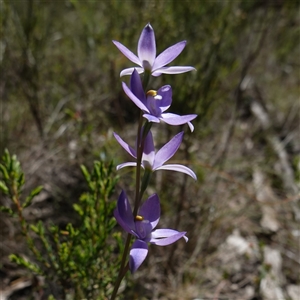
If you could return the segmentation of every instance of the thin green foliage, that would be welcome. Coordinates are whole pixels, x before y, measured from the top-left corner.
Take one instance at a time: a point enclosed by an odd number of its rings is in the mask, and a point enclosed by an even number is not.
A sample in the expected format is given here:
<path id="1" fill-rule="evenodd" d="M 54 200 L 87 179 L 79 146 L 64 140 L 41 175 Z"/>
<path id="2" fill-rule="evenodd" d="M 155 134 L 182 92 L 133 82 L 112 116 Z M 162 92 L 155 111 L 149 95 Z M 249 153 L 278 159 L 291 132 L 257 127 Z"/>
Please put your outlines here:
<path id="1" fill-rule="evenodd" d="M 60 293 L 73 299 L 105 299 L 111 293 L 112 284 L 115 280 L 120 259 L 118 253 L 122 252 L 123 247 L 120 233 L 113 233 L 116 223 L 112 213 L 116 203 L 109 200 L 113 193 L 118 178 L 112 175 L 113 166 L 111 162 L 108 166 L 98 161 L 94 162 L 93 168 L 90 173 L 84 165 L 80 167 L 87 183 L 88 189 L 73 206 L 78 215 L 79 221 L 75 224 L 69 223 L 63 231 L 56 224 L 46 227 L 41 220 L 36 224 L 29 224 L 24 217 L 23 211 L 32 205 L 32 201 L 42 190 L 41 186 L 34 189 L 23 202 L 22 189 L 26 179 L 16 156 L 5 150 L 0 167 L 2 177 L 0 190 L 15 203 L 15 208 L 7 207 L 1 207 L 1 211 L 18 217 L 22 231 L 35 262 L 30 261 L 22 256 L 15 254 L 9 255 L 12 261 L 36 274 L 44 276 L 47 282 L 55 282 L 60 288 Z M 37 247 L 36 238 L 41 246 Z"/>

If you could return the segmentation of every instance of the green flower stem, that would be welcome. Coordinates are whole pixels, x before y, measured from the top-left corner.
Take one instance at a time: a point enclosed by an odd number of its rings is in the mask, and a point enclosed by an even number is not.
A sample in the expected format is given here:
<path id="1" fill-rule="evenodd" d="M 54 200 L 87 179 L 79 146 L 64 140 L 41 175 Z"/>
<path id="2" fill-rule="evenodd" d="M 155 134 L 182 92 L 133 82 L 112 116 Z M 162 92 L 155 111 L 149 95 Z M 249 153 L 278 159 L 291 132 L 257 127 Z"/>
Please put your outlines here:
<path id="1" fill-rule="evenodd" d="M 136 215 L 137 211 L 137 205 L 139 202 L 140 176 L 141 170 L 141 164 L 142 152 L 143 148 L 141 144 L 141 136 L 140 132 L 141 132 L 143 117 L 142 118 L 142 113 L 141 111 L 140 115 L 137 134 L 137 157 L 136 178 L 136 184 L 135 197 L 134 216 Z M 127 237 L 122 257 L 121 264 L 119 271 L 118 277 L 111 297 L 110 300 L 114 300 L 116 296 L 121 282 L 127 271 L 125 271 L 125 265 L 126 261 L 129 251 L 129 247 L 131 239 L 131 234 L 128 234 Z"/>
<path id="2" fill-rule="evenodd" d="M 141 199 L 142 193 L 140 192 L 141 170 L 141 163 L 144 145 L 144 140 L 146 135 L 149 131 L 151 127 L 152 123 L 146 122 L 143 133 L 141 135 L 141 131 L 143 122 L 143 113 L 141 110 L 139 121 L 137 135 L 137 160 L 136 177 L 136 181 L 135 200 L 133 214 L 136 217 L 137 213 Z M 151 72 L 145 70 L 144 76 L 143 79 L 143 85 L 145 93 L 150 79 L 151 73 Z"/>
<path id="3" fill-rule="evenodd" d="M 121 265 L 119 272 L 118 277 L 115 284 L 114 289 L 111 296 L 110 300 L 114 300 L 115 299 L 121 282 L 127 272 L 129 268 L 129 264 L 128 263 L 126 268 L 125 266 L 126 260 L 128 255 L 131 238 L 132 237 L 131 234 L 128 234 L 127 237 L 125 244 L 124 250 L 122 258 Z"/>
<path id="4" fill-rule="evenodd" d="M 146 90 L 150 80 L 151 76 L 151 71 L 147 70 L 144 71 L 143 82 L 143 87 L 146 94 Z"/>
<path id="5" fill-rule="evenodd" d="M 150 181 L 152 173 L 152 170 L 148 169 L 146 169 L 143 176 L 141 188 L 139 196 L 139 200 L 138 207 L 140 206 L 140 202 L 147 187 Z"/>
<path id="6" fill-rule="evenodd" d="M 136 216 L 143 194 L 148 184 L 151 175 L 145 172 L 142 182 L 141 192 L 140 190 L 141 176 L 141 163 L 144 145 L 145 136 L 149 131 L 152 124 L 148 122 L 145 125 L 144 130 L 142 134 L 141 133 L 143 122 L 143 114 L 141 111 L 140 114 L 137 132 L 137 159 L 135 191 L 135 199 L 134 206 L 133 215 Z M 121 266 L 119 272 L 110 300 L 115 300 L 120 285 L 122 280 L 127 272 L 129 268 L 129 262 L 125 267 L 126 260 L 128 256 L 130 243 L 132 235 L 128 234 L 126 240 L 121 262 Z M 143 85 L 145 92 L 149 82 L 151 74 L 151 72 L 145 71 L 143 79 Z"/>

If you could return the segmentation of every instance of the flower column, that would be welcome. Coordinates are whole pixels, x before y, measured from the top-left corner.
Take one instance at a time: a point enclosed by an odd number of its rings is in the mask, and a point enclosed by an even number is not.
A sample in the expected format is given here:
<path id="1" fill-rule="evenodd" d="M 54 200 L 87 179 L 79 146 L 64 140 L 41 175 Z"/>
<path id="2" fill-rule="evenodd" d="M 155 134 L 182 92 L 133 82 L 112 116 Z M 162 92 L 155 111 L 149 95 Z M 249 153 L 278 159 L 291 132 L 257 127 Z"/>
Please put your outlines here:
<path id="1" fill-rule="evenodd" d="M 196 118 L 195 114 L 181 116 L 167 112 L 172 102 L 172 86 L 166 85 L 157 90 L 146 90 L 151 76 L 159 76 L 163 74 L 178 74 L 194 70 L 191 66 L 166 66 L 180 54 L 186 45 L 186 41 L 180 42 L 168 48 L 156 57 L 156 45 L 154 31 L 149 23 L 144 28 L 139 38 L 137 50 L 138 57 L 118 41 L 112 41 L 124 55 L 138 66 L 123 70 L 119 76 L 131 75 L 130 88 L 123 82 L 123 89 L 126 94 L 141 111 L 137 132 L 136 146 L 131 148 L 118 134 L 114 133 L 115 138 L 122 147 L 134 158 L 134 162 L 127 162 L 117 166 L 118 170 L 124 167 L 131 166 L 136 167 L 136 185 L 134 206 L 133 211 L 125 192 L 123 190 L 118 199 L 114 215 L 120 226 L 128 233 L 118 277 L 110 300 L 115 299 L 119 286 L 128 269 L 133 273 L 138 269 L 148 254 L 148 243 L 163 246 L 171 244 L 183 237 L 187 243 L 186 232 L 181 232 L 171 229 L 155 229 L 159 221 L 160 215 L 160 202 L 157 194 L 153 194 L 141 205 L 143 195 L 148 185 L 152 172 L 159 170 L 170 170 L 184 173 L 196 180 L 196 175 L 192 170 L 185 166 L 177 164 L 165 164 L 177 151 L 183 139 L 183 132 L 178 133 L 156 153 L 151 128 L 153 123 L 165 122 L 170 125 L 177 125 L 188 124 L 190 131 L 194 130 L 191 121 Z M 129 250 L 130 242 L 132 237 L 136 238 Z M 141 169 L 145 170 L 141 177 Z M 140 76 L 143 72 L 143 82 Z"/>

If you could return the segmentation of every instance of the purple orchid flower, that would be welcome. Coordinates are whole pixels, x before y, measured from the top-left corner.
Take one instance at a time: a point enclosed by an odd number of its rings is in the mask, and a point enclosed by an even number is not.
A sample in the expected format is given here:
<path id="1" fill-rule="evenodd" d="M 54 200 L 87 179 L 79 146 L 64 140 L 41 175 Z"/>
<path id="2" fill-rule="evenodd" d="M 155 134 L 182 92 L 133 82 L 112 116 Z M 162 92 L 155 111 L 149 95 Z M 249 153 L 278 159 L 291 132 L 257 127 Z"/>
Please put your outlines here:
<path id="1" fill-rule="evenodd" d="M 159 170 L 170 170 L 184 173 L 190 176 L 194 179 L 197 180 L 196 174 L 189 168 L 185 166 L 178 164 L 173 164 L 163 165 L 168 160 L 175 154 L 179 147 L 182 141 L 184 132 L 181 132 L 176 135 L 167 143 L 155 154 L 155 150 L 154 146 L 153 137 L 150 130 L 145 139 L 144 144 L 144 148 L 142 158 L 142 166 L 144 169 L 148 169 L 153 172 Z M 115 132 L 114 135 L 119 144 L 133 157 L 136 159 L 137 157 L 137 151 L 121 139 Z M 129 166 L 137 166 L 137 162 L 127 162 L 117 166 L 117 170 Z"/>
<path id="2" fill-rule="evenodd" d="M 148 23 L 144 28 L 139 38 L 137 50 L 138 56 L 137 56 L 126 47 L 120 43 L 113 40 L 113 42 L 120 51 L 130 60 L 141 67 L 137 67 L 138 73 L 142 73 L 146 70 L 151 72 L 153 76 L 160 76 L 162 73 L 167 74 L 178 74 L 190 71 L 195 70 L 195 68 L 188 66 L 178 66 L 164 67 L 168 64 L 174 60 L 182 51 L 186 45 L 186 41 L 182 41 L 168 48 L 156 57 L 156 48 L 155 35 L 152 26 Z M 130 75 L 134 70 L 134 68 L 123 69 L 119 76 Z"/>
<path id="3" fill-rule="evenodd" d="M 158 224 L 160 217 L 160 202 L 156 193 L 151 196 L 142 204 L 136 217 L 133 216 L 132 210 L 130 204 L 124 191 L 122 191 L 118 199 L 116 208 L 114 211 L 114 216 L 121 227 L 127 232 L 133 235 L 136 239 L 131 248 L 130 252 L 129 267 L 132 274 L 138 269 L 145 259 L 148 253 L 148 243 L 154 244 L 160 246 L 165 246 L 173 243 L 183 237 L 187 243 L 188 238 L 185 236 L 186 232 L 180 232 L 170 229 L 159 229 L 153 230 Z"/>
<path id="4" fill-rule="evenodd" d="M 126 83 L 122 82 L 123 90 L 132 101 L 144 112 L 143 116 L 150 122 L 158 123 L 162 121 L 170 125 L 181 125 L 187 123 L 193 133 L 194 127 L 190 121 L 191 121 L 197 117 L 197 115 L 193 114 L 181 116 L 176 114 L 170 113 L 163 113 L 171 106 L 172 100 L 172 89 L 170 85 L 166 85 L 162 87 L 157 91 L 149 90 L 145 96 L 143 89 L 141 79 L 137 71 L 135 69 L 132 74 L 129 89 Z"/>

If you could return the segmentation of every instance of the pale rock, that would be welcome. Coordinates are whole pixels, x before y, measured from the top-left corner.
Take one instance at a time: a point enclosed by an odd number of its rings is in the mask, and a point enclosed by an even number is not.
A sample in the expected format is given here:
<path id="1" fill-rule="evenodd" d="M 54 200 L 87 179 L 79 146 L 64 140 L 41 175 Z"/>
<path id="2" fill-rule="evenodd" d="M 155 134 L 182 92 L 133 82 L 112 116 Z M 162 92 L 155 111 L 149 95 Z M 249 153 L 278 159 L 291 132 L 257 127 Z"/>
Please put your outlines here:
<path id="1" fill-rule="evenodd" d="M 245 300 L 252 299 L 255 295 L 255 288 L 252 286 L 249 285 L 245 287 L 244 291 L 243 295 L 244 293 Z"/>
<path id="2" fill-rule="evenodd" d="M 271 275 L 279 281 L 282 281 L 282 259 L 280 251 L 276 249 L 272 249 L 271 247 L 267 246 L 265 246 L 264 249 L 264 263 L 271 266 L 270 273 Z"/>
<path id="3" fill-rule="evenodd" d="M 267 274 L 261 281 L 260 285 L 260 289 L 261 295 L 262 295 L 264 300 L 285 300 L 282 289 L 280 287 L 274 278 L 269 274 Z"/>
<path id="4" fill-rule="evenodd" d="M 223 251 L 221 252 L 226 252 L 226 256 L 221 257 L 222 260 L 228 261 L 237 256 L 241 256 L 245 254 L 246 254 L 252 257 L 254 253 L 257 249 L 256 245 L 257 241 L 254 237 L 250 237 L 247 239 L 243 238 L 240 234 L 239 230 L 235 229 L 232 234 L 228 236 L 224 244 L 220 247 Z"/>
<path id="5" fill-rule="evenodd" d="M 256 197 L 258 201 L 262 202 L 262 218 L 260 223 L 262 227 L 275 233 L 281 227 L 276 217 L 276 212 L 274 208 L 267 203 L 273 202 L 277 200 L 275 195 L 264 174 L 259 168 L 255 168 L 253 174 L 253 183 L 256 193 Z"/>
<path id="6" fill-rule="evenodd" d="M 300 298 L 300 285 L 288 285 L 287 288 L 287 292 L 288 296 L 292 299 L 290 300 L 299 300 Z"/>
<path id="7" fill-rule="evenodd" d="M 264 250 L 264 264 L 270 266 L 270 270 L 261 281 L 260 286 L 260 291 L 262 296 L 264 300 L 284 300 L 285 298 L 281 286 L 280 286 L 283 281 L 282 268 L 282 259 L 280 251 L 271 248 L 265 245 Z"/>
<path id="8" fill-rule="evenodd" d="M 257 241 L 255 237 L 250 237 L 246 239 L 241 236 L 238 230 L 234 230 L 232 234 L 228 236 L 225 242 L 219 247 L 218 256 L 222 262 L 222 265 L 227 267 L 225 268 L 231 273 L 239 272 L 242 268 L 243 264 L 243 256 L 246 255 L 250 259 L 256 260 L 259 256 Z"/>

